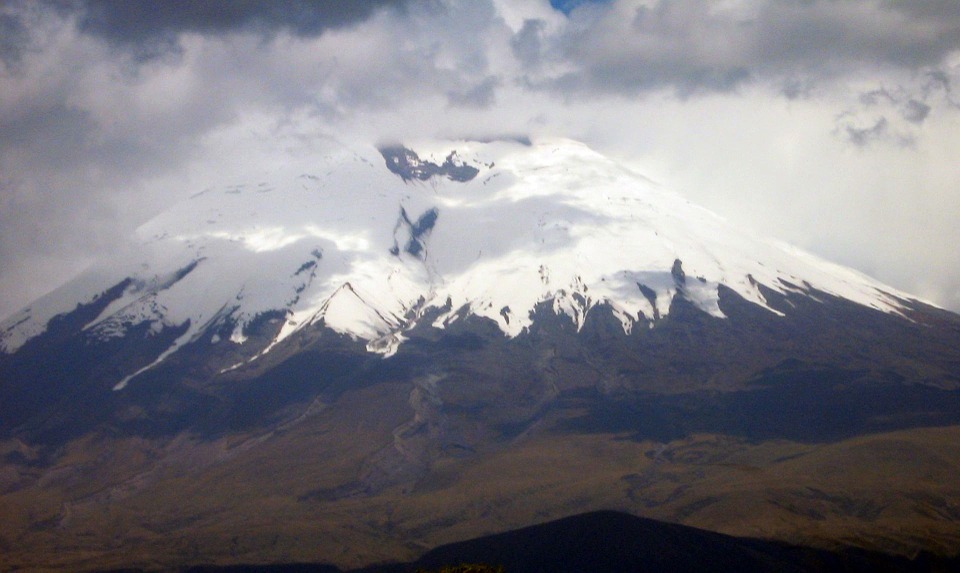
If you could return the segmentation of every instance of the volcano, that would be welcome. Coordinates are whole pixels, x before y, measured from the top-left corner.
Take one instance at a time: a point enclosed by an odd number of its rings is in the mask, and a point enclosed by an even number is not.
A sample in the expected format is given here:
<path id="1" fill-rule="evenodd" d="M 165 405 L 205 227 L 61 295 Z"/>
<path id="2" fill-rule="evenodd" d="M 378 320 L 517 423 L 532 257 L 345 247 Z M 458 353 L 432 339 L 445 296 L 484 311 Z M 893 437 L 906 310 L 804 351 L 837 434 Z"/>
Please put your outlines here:
<path id="1" fill-rule="evenodd" d="M 748 233 L 581 144 L 569 140 L 393 143 L 300 158 L 264 171 L 263 179 L 203 190 L 142 226 L 114 255 L 0 324 L 0 504 L 1 566 L 122 567 L 176 567 L 206 563 L 325 562 L 347 567 L 415 558 L 431 547 L 589 511 L 611 509 L 716 531 L 830 548 L 851 546 L 909 556 L 926 551 L 952 556 L 960 544 L 960 316 L 807 252 Z"/>

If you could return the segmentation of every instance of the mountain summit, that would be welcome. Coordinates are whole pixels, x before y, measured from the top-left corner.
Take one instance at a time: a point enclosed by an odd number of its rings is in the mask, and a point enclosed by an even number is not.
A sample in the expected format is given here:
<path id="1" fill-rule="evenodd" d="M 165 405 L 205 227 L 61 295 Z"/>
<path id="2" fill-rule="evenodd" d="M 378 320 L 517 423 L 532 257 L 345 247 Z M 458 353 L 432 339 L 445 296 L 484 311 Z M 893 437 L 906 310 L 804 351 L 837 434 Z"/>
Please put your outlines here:
<path id="1" fill-rule="evenodd" d="M 820 292 L 905 318 L 917 300 L 869 278 L 790 247 L 750 235 L 574 141 L 558 140 L 526 145 L 515 142 L 430 144 L 423 158 L 403 145 L 342 152 L 315 162 L 283 166 L 261 180 L 203 191 L 142 226 L 122 253 L 0 324 L 0 349 L 9 355 L 46 330 L 50 321 L 80 306 L 98 308 L 79 326 L 82 336 L 102 341 L 143 331 L 148 336 L 176 333 L 145 365 L 122 373 L 113 386 L 117 391 L 189 343 L 231 348 L 246 345 L 251 325 L 268 314 L 281 324 L 262 347 L 246 349 L 228 371 L 253 361 L 302 329 L 317 325 L 365 342 L 368 350 L 389 356 L 397 352 L 408 331 L 427 319 L 438 330 L 467 315 L 489 319 L 509 338 L 530 330 L 536 307 L 545 303 L 580 329 L 590 312 L 613 313 L 627 336 L 636 328 L 655 328 L 679 297 L 712 317 L 725 318 L 719 299 L 722 287 L 775 316 L 791 312 L 791 307 L 771 302 L 769 294 L 816 298 Z"/>
<path id="2" fill-rule="evenodd" d="M 782 244 L 751 235 L 575 141 L 549 140 L 394 144 L 289 160 L 261 178 L 204 190 L 145 224 L 117 254 L 0 324 L 0 503 L 0 568 L 51 565 L 38 556 L 56 555 L 65 568 L 181 567 L 201 563 L 333 562 L 343 568 L 414 558 L 429 547 L 598 509 L 613 509 L 717 531 L 829 547 L 845 545 L 904 554 L 960 551 L 957 429 L 960 424 L 960 317 L 852 271 Z"/>

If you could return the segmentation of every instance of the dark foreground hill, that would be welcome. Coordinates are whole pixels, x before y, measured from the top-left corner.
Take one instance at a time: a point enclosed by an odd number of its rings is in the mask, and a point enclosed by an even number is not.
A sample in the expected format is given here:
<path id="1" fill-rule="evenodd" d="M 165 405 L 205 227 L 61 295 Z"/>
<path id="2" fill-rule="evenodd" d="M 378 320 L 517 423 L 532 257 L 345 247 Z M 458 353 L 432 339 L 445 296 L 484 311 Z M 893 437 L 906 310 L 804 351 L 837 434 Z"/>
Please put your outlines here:
<path id="1" fill-rule="evenodd" d="M 612 573 L 668 571 L 674 573 L 747 572 L 796 573 L 807 572 L 890 573 L 899 572 L 956 571 L 960 565 L 960 557 L 952 559 L 921 554 L 913 559 L 851 549 L 834 552 L 761 540 L 729 536 L 689 527 L 642 518 L 619 512 L 599 511 L 569 517 L 546 523 L 439 547 L 430 551 L 414 562 L 366 567 L 350 573 L 412 573 L 416 571 L 436 571 L 459 564 L 491 564 L 502 567 L 505 573 Z M 185 573 L 339 573 L 338 567 L 320 564 L 277 564 L 273 565 L 200 566 L 186 569 Z"/>

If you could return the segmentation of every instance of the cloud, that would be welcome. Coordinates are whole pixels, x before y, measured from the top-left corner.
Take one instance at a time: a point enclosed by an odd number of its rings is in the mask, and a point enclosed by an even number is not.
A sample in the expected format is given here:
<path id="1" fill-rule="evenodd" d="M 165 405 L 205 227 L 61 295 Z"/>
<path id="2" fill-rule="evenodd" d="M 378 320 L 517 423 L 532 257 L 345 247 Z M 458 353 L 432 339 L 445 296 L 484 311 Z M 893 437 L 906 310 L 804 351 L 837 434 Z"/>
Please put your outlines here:
<path id="1" fill-rule="evenodd" d="M 906 120 L 912 123 L 919 124 L 923 122 L 927 117 L 932 109 L 930 105 L 914 99 L 910 99 L 903 104 L 902 115 Z"/>
<path id="2" fill-rule="evenodd" d="M 620 0 L 606 9 L 576 10 L 570 16 L 576 22 L 557 39 L 563 50 L 554 57 L 576 66 L 543 83 L 559 91 L 608 92 L 630 96 L 666 87 L 682 95 L 706 92 L 735 90 L 750 81 L 774 80 L 791 86 L 836 78 L 867 66 L 875 68 L 912 69 L 938 65 L 960 43 L 960 18 L 955 3 L 884 2 L 877 0 L 857 2 L 837 2 L 825 0 L 793 0 L 730 2 L 691 0 Z"/>
<path id="3" fill-rule="evenodd" d="M 0 60 L 8 70 L 13 69 L 20 63 L 22 50 L 26 43 L 28 38 L 28 33 L 26 28 L 20 18 L 13 14 L 0 12 Z"/>
<path id="4" fill-rule="evenodd" d="M 466 90 L 452 91 L 448 93 L 448 99 L 452 105 L 470 107 L 487 108 L 495 103 L 495 90 L 501 85 L 501 80 L 496 76 L 489 76 L 473 86 L 469 86 Z"/>
<path id="5" fill-rule="evenodd" d="M 217 0 L 192 0 L 188 2 L 156 2 L 152 0 L 69 0 L 56 2 L 62 9 L 76 12 L 79 28 L 84 32 L 103 38 L 120 47 L 135 53 L 138 59 L 148 59 L 172 50 L 180 49 L 179 39 L 182 34 L 191 33 L 207 36 L 249 32 L 270 36 L 279 32 L 288 32 L 301 37 L 317 36 L 328 30 L 342 27 L 367 20 L 376 10 L 387 7 L 402 7 L 404 0 L 366 0 L 362 2 L 345 2 L 334 0 L 235 0 L 228 2 Z"/>
<path id="6" fill-rule="evenodd" d="M 874 141 L 881 139 L 887 134 L 888 126 L 888 120 L 884 117 L 880 117 L 872 125 L 865 127 L 856 127 L 849 125 L 845 128 L 846 134 L 851 142 L 860 147 L 862 147 Z"/>
<path id="7" fill-rule="evenodd" d="M 514 56 L 522 63 L 525 68 L 535 68 L 539 66 L 542 55 L 542 38 L 546 25 L 544 21 L 540 19 L 526 19 L 523 23 L 523 27 L 511 38 L 510 43 Z"/>
<path id="8" fill-rule="evenodd" d="M 953 156 L 960 143 L 960 104 L 951 90 L 960 77 L 960 19 L 956 2 L 910 2 L 795 0 L 617 0 L 578 3 L 561 11 L 542 0 L 383 0 L 368 2 L 112 2 L 101 0 L 0 1 L 0 310 L 3 316 L 66 279 L 169 204 L 206 187 L 246 181 L 295 155 L 321 153 L 336 141 L 349 143 L 441 137 L 560 136 L 580 139 L 745 226 L 751 226 L 941 301 L 960 300 L 960 263 L 950 246 L 960 242 L 955 218 L 960 171 Z"/>

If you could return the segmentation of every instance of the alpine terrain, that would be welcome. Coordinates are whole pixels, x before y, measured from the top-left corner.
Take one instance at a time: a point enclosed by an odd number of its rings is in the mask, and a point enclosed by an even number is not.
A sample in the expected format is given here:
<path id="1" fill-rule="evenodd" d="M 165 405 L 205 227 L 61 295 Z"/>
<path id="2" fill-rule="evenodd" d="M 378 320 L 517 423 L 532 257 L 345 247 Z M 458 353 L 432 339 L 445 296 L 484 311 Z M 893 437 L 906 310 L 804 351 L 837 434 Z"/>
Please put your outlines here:
<path id="1" fill-rule="evenodd" d="M 437 546 L 599 510 L 613 510 L 727 534 L 835 550 L 855 548 L 911 559 L 955 556 L 960 544 L 960 316 L 793 247 L 752 235 L 573 140 L 406 142 L 352 149 L 263 168 L 263 178 L 204 190 L 148 222 L 112 257 L 0 323 L 0 569 L 162 569 L 204 564 L 324 562 L 341 568 L 415 559 Z"/>

